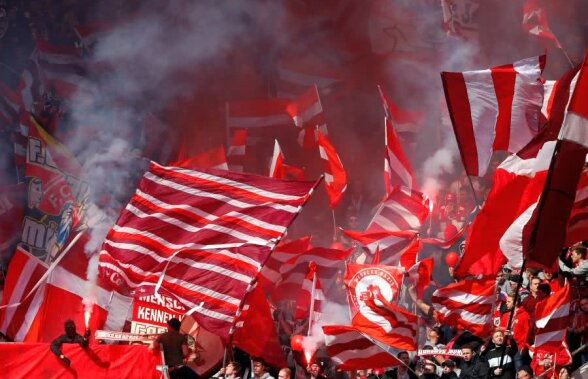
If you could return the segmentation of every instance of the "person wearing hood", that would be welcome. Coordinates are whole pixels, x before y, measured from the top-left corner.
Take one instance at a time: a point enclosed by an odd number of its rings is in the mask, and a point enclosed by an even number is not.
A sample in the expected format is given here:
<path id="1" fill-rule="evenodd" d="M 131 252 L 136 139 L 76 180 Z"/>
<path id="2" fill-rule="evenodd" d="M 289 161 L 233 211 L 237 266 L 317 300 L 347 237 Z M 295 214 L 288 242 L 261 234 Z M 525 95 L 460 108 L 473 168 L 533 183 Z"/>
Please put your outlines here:
<path id="1" fill-rule="evenodd" d="M 516 342 L 513 338 L 509 338 L 510 346 L 507 346 L 505 339 L 505 332 L 501 329 L 496 329 L 492 335 L 491 341 L 486 349 L 482 354 L 488 363 L 489 371 L 489 378 L 498 379 L 514 379 L 516 375 L 516 371 L 514 362 L 514 358 L 518 350 Z"/>
<path id="2" fill-rule="evenodd" d="M 83 348 L 87 348 L 90 335 L 90 330 L 86 330 L 83 336 L 76 332 L 76 326 L 73 320 L 67 320 L 64 324 L 65 333 L 53 340 L 50 346 L 50 350 L 67 366 L 70 367 L 71 361 L 62 353 L 61 348 L 62 344 L 66 343 L 69 344 L 73 344 L 77 343 Z"/>

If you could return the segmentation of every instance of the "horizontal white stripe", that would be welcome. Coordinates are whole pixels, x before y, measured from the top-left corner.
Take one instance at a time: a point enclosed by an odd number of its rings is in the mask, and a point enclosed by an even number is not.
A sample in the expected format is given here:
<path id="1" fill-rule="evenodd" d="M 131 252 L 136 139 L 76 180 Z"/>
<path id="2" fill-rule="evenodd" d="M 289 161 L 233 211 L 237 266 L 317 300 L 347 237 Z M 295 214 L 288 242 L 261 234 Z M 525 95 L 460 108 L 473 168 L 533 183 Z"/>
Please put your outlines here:
<path id="1" fill-rule="evenodd" d="M 262 196 L 270 198 L 276 201 L 300 201 L 303 199 L 297 196 L 283 195 L 267 191 L 261 190 L 255 187 L 207 174 L 195 175 L 195 171 L 180 169 L 175 169 L 172 171 L 178 171 L 185 175 L 215 182 L 219 184 L 230 186 L 250 193 L 258 196 Z M 152 173 L 147 172 L 144 177 L 157 183 L 189 194 L 216 199 L 227 203 L 238 208 L 249 208 L 259 204 L 251 204 L 238 200 L 233 199 L 227 196 L 203 191 L 195 188 L 185 186 L 169 180 L 160 177 Z M 262 203 L 265 206 L 292 213 L 296 213 L 297 207 L 286 205 L 267 203 Z M 160 166 L 165 169 L 170 169 L 167 167 Z"/>
<path id="2" fill-rule="evenodd" d="M 237 306 L 240 304 L 240 300 L 228 295 L 217 292 L 208 288 L 185 281 L 169 275 L 164 275 L 164 281 L 175 284 L 179 286 L 195 292 L 198 292 L 217 299 Z M 156 273 L 145 271 L 134 265 L 120 262 L 116 262 L 120 267 L 128 271 L 132 271 L 140 275 L 149 275 L 160 276 L 162 272 L 156 272 Z M 143 283 L 142 281 L 137 282 L 133 279 L 128 278 L 125 274 L 125 278 L 126 278 L 130 287 L 134 288 Z M 103 265 L 102 261 L 99 265 Z M 108 268 L 112 268 L 112 266 Z M 120 271 L 120 269 L 116 271 Z"/>
<path id="3" fill-rule="evenodd" d="M 244 144 L 242 145 L 231 145 L 228 150 L 227 155 L 228 156 L 244 156 L 246 153 L 246 145 Z"/>
<path id="4" fill-rule="evenodd" d="M 588 119 L 569 110 L 568 111 L 565 117 L 565 120 L 561 129 L 559 139 L 574 142 L 581 145 L 586 148 L 588 148 Z"/>
<path id="5" fill-rule="evenodd" d="M 94 283 L 94 288 L 91 289 L 91 283 L 81 278 L 66 270 L 62 266 L 57 266 L 51 274 L 48 280 L 48 283 L 63 290 L 74 294 L 83 299 L 88 298 L 92 290 L 95 294 L 95 304 L 104 309 L 107 309 L 110 301 L 110 292 L 99 286 Z"/>
<path id="6" fill-rule="evenodd" d="M 382 349 L 375 345 L 368 348 L 359 350 L 360 349 L 349 350 L 345 350 L 336 355 L 332 357 L 332 359 L 339 362 L 344 363 L 352 359 L 356 360 L 359 359 L 370 359 L 375 355 L 384 352 Z"/>
<path id="7" fill-rule="evenodd" d="M 461 309 L 456 309 L 450 310 L 444 306 L 440 304 L 434 303 L 433 305 L 436 310 L 443 314 L 447 317 L 452 314 L 457 314 L 463 320 L 467 322 L 472 324 L 485 325 L 491 320 L 491 315 L 480 315 L 465 311 Z"/>
<path id="8" fill-rule="evenodd" d="M 556 141 L 547 141 L 541 148 L 536 158 L 523 159 L 516 155 L 512 155 L 500 164 L 498 168 L 517 175 L 520 176 L 534 177 L 537 172 L 548 170 L 552 158 L 556 143 Z"/>
<path id="9" fill-rule="evenodd" d="M 150 232 L 129 227 L 122 227 L 116 224 L 112 227 L 114 231 L 124 233 L 136 234 L 155 241 L 163 245 L 171 250 L 184 250 L 189 249 L 216 250 L 214 254 L 222 254 L 251 265 L 258 266 L 259 262 L 247 256 L 225 250 L 217 250 L 218 249 L 224 249 L 243 246 L 243 242 L 237 243 L 210 245 L 205 245 L 192 243 L 180 244 L 175 244 L 168 241 L 161 237 Z M 141 245 L 129 243 L 124 244 L 120 243 L 114 243 L 113 241 L 107 240 L 111 246 L 125 248 L 132 250 L 136 250 L 141 249 L 141 252 L 148 254 L 157 254 L 155 251 L 141 247 Z"/>
<path id="10" fill-rule="evenodd" d="M 325 343 L 328 347 L 334 344 L 334 343 L 339 344 L 343 344 L 348 343 L 354 341 L 363 339 L 358 332 L 352 331 L 342 333 L 338 334 L 325 334 Z"/>
<path id="11" fill-rule="evenodd" d="M 332 184 L 334 181 L 334 177 L 330 173 L 324 172 L 324 178 L 326 183 L 328 184 Z"/>
<path id="12" fill-rule="evenodd" d="M 174 256 L 171 261 L 175 263 L 183 263 L 190 267 L 196 268 L 213 272 L 247 283 L 249 283 L 253 278 L 249 276 L 241 274 L 220 266 L 209 264 L 200 263 L 197 259 L 181 258 Z M 116 243 L 106 239 L 105 244 L 124 250 L 138 251 L 143 250 L 152 251 L 142 247 L 141 245 Z M 152 254 L 146 254 L 155 260 L 161 263 L 167 262 L 167 259 L 156 254 L 153 251 Z M 235 255 L 230 252 L 225 250 L 216 252 L 215 253 L 231 257 Z M 147 271 L 141 271 L 147 274 L 157 274 L 157 272 Z M 257 270 L 260 268 L 260 264 L 256 262 L 255 266 Z"/>
<path id="13" fill-rule="evenodd" d="M 223 314 L 204 307 L 202 306 L 196 306 L 188 311 L 187 314 L 199 313 L 205 316 L 216 319 L 221 321 L 225 321 L 229 323 L 233 323 L 234 317 Z"/>
<path id="14" fill-rule="evenodd" d="M 553 341 L 561 343 L 565 338 L 565 330 L 560 330 L 556 331 L 536 334 L 535 339 L 535 347 L 536 349 L 545 344 L 551 341 Z"/>
<path id="15" fill-rule="evenodd" d="M 144 199 L 161 208 L 173 210 L 177 209 L 181 209 L 187 212 L 203 218 L 210 222 L 213 222 L 217 220 L 221 217 L 205 212 L 198 208 L 196 208 L 186 204 L 181 204 L 175 205 L 164 202 L 138 189 L 137 188 L 136 194 Z M 222 215 L 222 217 L 232 217 L 246 222 L 252 225 L 281 233 L 283 232 L 285 228 L 281 226 L 269 223 L 246 214 L 236 211 L 232 211 Z"/>
<path id="16" fill-rule="evenodd" d="M 541 318 L 536 320 L 536 324 L 537 328 L 545 328 L 547 324 L 550 320 L 569 316 L 570 312 L 570 303 L 568 302 L 556 308 L 549 314 Z M 535 315 L 538 316 L 540 315 Z"/>
<path id="17" fill-rule="evenodd" d="M 154 218 L 161 221 L 175 226 L 191 233 L 195 233 L 204 230 L 212 230 L 232 236 L 243 241 L 243 243 L 254 244 L 263 246 L 268 244 L 268 240 L 267 240 L 242 233 L 229 228 L 223 227 L 213 224 L 208 224 L 201 228 L 183 222 L 177 219 L 160 212 L 158 212 L 147 214 L 129 203 L 126 208 L 126 210 L 134 214 L 138 218 L 144 219 L 147 218 Z"/>
<path id="18" fill-rule="evenodd" d="M 317 98 L 317 101 L 312 104 L 309 108 L 305 109 L 302 113 L 295 116 L 293 118 L 295 125 L 300 128 L 306 123 L 314 117 L 322 113 L 322 108 Z"/>
<path id="19" fill-rule="evenodd" d="M 456 289 L 443 289 L 441 290 L 435 291 L 434 295 L 439 297 L 446 298 L 453 301 L 462 303 L 466 305 L 469 304 L 493 304 L 495 300 L 494 295 L 486 296 L 482 295 L 478 295 L 466 292 Z"/>

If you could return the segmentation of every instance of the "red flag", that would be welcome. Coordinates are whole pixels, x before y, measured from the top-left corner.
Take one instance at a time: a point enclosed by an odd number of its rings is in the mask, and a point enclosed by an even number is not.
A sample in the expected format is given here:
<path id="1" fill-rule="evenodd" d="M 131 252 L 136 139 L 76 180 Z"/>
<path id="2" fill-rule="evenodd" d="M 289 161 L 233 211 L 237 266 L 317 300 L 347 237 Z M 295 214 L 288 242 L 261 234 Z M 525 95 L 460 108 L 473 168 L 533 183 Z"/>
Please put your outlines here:
<path id="1" fill-rule="evenodd" d="M 325 175 L 325 183 L 329 200 L 330 207 L 334 208 L 338 205 L 347 186 L 347 176 L 339 157 L 334 148 L 323 134 L 319 132 L 318 135 L 319 151 L 323 164 Z"/>
<path id="2" fill-rule="evenodd" d="M 296 127 L 299 128 L 298 141 L 301 146 L 309 150 L 315 147 L 318 140 L 318 132 L 324 135 L 328 135 L 327 127 L 317 87 L 313 86 L 299 97 L 291 102 L 287 107 L 287 112 L 291 117 Z"/>
<path id="3" fill-rule="evenodd" d="M 408 231 L 396 231 L 388 232 L 384 231 L 372 232 L 355 232 L 342 230 L 343 232 L 351 238 L 358 241 L 368 248 L 373 255 L 379 248 L 381 258 L 379 262 L 381 264 L 391 266 L 402 266 L 407 270 L 414 265 L 420 246 L 418 235 L 416 232 Z"/>
<path id="4" fill-rule="evenodd" d="M 415 286 L 416 290 L 417 298 L 422 299 L 425 291 L 431 281 L 431 277 L 433 270 L 434 262 L 434 258 L 426 258 L 418 262 L 412 267 L 408 271 L 408 276 L 411 283 Z"/>
<path id="5" fill-rule="evenodd" d="M 539 131 L 539 119 L 543 98 L 543 86 L 540 81 L 545 60 L 545 56 L 523 59 L 512 64 L 479 71 L 457 72 L 445 72 L 441 73 L 447 104 L 467 175 L 482 176 L 486 173 L 493 151 L 503 151 L 516 152 L 523 148 Z"/>
<path id="6" fill-rule="evenodd" d="M 586 160 L 588 149 L 588 55 L 587 52 L 577 81 L 557 143 L 547 178 L 544 190 L 528 222 L 523 228 L 523 250 L 530 264 L 547 269 L 551 269 L 557 264 L 557 260 L 565 241 L 567 224 L 574 204 L 577 186 Z"/>
<path id="7" fill-rule="evenodd" d="M 530 34 L 549 41 L 558 48 L 562 48 L 557 38 L 551 30 L 549 26 L 546 14 L 544 7 L 540 6 L 539 0 L 526 0 L 523 6 L 523 18 L 522 22 L 523 30 Z"/>
<path id="8" fill-rule="evenodd" d="M 415 340 L 416 334 L 417 317 L 391 304 L 398 296 L 402 282 L 404 271 L 395 267 L 368 265 L 348 264 L 345 279 L 351 311 L 353 315 L 352 324 L 356 329 L 384 344 L 399 349 L 416 350 Z"/>
<path id="9" fill-rule="evenodd" d="M 320 280 L 316 274 L 316 265 L 312 261 L 309 265 L 308 272 L 302 284 L 302 287 L 296 303 L 295 318 L 298 319 L 302 319 L 311 318 L 311 324 L 313 324 L 321 318 L 321 305 L 326 299 L 320 284 Z"/>
<path id="10" fill-rule="evenodd" d="M 283 351 L 279 343 L 277 333 L 274 327 L 274 321 L 272 318 L 271 310 L 262 290 L 258 285 L 247 295 L 242 314 L 238 317 L 232 343 L 252 356 L 264 358 L 266 362 L 275 367 L 287 367 L 287 363 L 285 359 Z"/>
<path id="11" fill-rule="evenodd" d="M 430 211 L 429 206 L 429 199 L 424 195 L 418 191 L 410 190 L 400 186 L 395 186 L 392 191 L 384 200 L 380 205 L 366 231 L 419 231 L 423 223 L 429 215 Z"/>
<path id="12" fill-rule="evenodd" d="M 302 255 L 310 249 L 310 235 L 296 240 L 285 243 L 278 244 L 262 268 L 258 277 L 258 283 L 264 288 L 273 287 L 282 280 L 281 267 L 287 263 L 296 260 L 298 256 Z"/>
<path id="13" fill-rule="evenodd" d="M 270 177 L 275 178 L 281 179 L 284 177 L 283 166 L 284 156 L 282 152 L 279 144 L 277 140 L 275 140 L 274 149 L 272 157 L 270 164 L 269 175 Z"/>
<path id="14" fill-rule="evenodd" d="M 325 343 L 328 354 L 339 370 L 348 370 L 365 369 L 379 367 L 397 366 L 401 363 L 395 358 L 394 353 L 368 339 L 359 331 L 355 328 L 350 326 L 323 326 L 323 330 L 325 335 Z"/>
<path id="15" fill-rule="evenodd" d="M 575 201 L 568 221 L 567 228 L 565 246 L 571 246 L 576 243 L 588 239 L 588 170 L 584 170 L 580 178 L 576 192 Z"/>
<path id="16" fill-rule="evenodd" d="M 107 277 L 112 272 L 120 275 L 122 282 L 119 286 L 132 290 L 144 285 L 156 290 L 161 286 L 171 293 L 188 308 L 200 325 L 226 339 L 248 287 L 257 275 L 272 249 L 308 199 L 315 183 L 290 181 L 283 182 L 265 177 L 211 169 L 200 171 L 161 166 L 153 162 L 144 176 L 136 192 L 114 226 L 107 235 L 100 258 L 100 266 Z"/>
<path id="17" fill-rule="evenodd" d="M 424 112 L 416 111 L 406 111 L 399 108 L 385 93 L 380 85 L 378 85 L 378 89 L 387 121 L 386 125 L 393 126 L 393 131 L 396 133 L 417 133 L 422 127 L 422 123 L 424 122 L 425 114 Z M 386 140 L 388 141 L 388 136 Z"/>
<path id="18" fill-rule="evenodd" d="M 470 331 L 474 335 L 484 338 L 490 334 L 492 327 L 492 308 L 495 301 L 495 278 L 483 279 L 467 280 L 451 284 L 434 292 L 431 303 L 438 315 L 439 321 L 447 325 Z"/>
<path id="19" fill-rule="evenodd" d="M 281 150 L 280 146 L 277 140 L 275 140 L 273 155 L 270 163 L 270 167 L 269 176 L 273 178 L 293 180 L 304 180 L 304 170 L 291 166 L 284 164 L 285 157 Z"/>
<path id="20" fill-rule="evenodd" d="M 522 262 L 521 225 L 527 222 L 530 213 L 524 213 L 530 208 L 534 207 L 544 186 L 556 139 L 563 120 L 569 97 L 570 84 L 577 70 L 571 70 L 563 76 L 556 90 L 549 124 L 521 151 L 505 160 L 495 171 L 493 184 L 484 205 L 473 222 L 466 240 L 465 251 L 455 274 L 456 278 L 471 275 L 481 275 L 494 277 L 507 258 L 512 262 L 508 264 L 514 267 L 520 266 Z"/>
<path id="21" fill-rule="evenodd" d="M 385 146 L 384 178 L 386 195 L 389 195 L 393 190 L 393 185 L 402 185 L 409 189 L 409 190 L 416 187 L 416 181 L 410 165 L 406 157 L 405 156 L 399 141 L 391 125 L 390 119 L 386 118 L 385 121 Z"/>
<path id="22" fill-rule="evenodd" d="M 306 251 L 302 254 L 298 254 L 285 264 L 280 267 L 280 273 L 283 280 L 272 290 L 272 297 L 274 301 L 278 301 L 282 299 L 289 299 L 296 300 L 299 292 L 307 273 L 310 262 L 316 263 L 316 272 L 324 290 L 327 291 L 335 284 L 337 276 L 340 272 L 344 270 L 345 262 L 352 249 L 345 250 L 329 249 L 320 247 L 316 247 Z"/>
<path id="23" fill-rule="evenodd" d="M 380 251 L 379 246 L 377 246 L 375 251 L 374 254 L 371 264 L 374 265 L 379 265 L 380 263 Z"/>
<path id="24" fill-rule="evenodd" d="M 562 341 L 566 340 L 566 331 L 569 325 L 570 313 L 570 294 L 569 283 L 565 286 L 544 299 L 537 303 L 534 316 L 537 329 L 535 336 L 535 348 L 557 352 L 561 349 Z"/>
<path id="25" fill-rule="evenodd" d="M 193 169 L 200 168 L 210 168 L 228 170 L 227 160 L 225 154 L 223 146 L 219 146 L 191 157 L 185 157 L 168 164 L 171 166 Z"/>

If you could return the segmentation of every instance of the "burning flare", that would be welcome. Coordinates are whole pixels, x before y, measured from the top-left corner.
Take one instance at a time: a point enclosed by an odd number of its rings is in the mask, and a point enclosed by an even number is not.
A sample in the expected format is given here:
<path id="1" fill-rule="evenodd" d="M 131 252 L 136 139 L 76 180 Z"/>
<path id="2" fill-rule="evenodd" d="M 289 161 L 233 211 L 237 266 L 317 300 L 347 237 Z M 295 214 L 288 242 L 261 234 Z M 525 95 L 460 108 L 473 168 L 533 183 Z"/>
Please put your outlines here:
<path id="1" fill-rule="evenodd" d="M 89 323 L 91 315 L 91 312 L 89 310 L 85 310 L 84 312 L 84 316 L 85 328 L 87 331 L 89 328 Z"/>

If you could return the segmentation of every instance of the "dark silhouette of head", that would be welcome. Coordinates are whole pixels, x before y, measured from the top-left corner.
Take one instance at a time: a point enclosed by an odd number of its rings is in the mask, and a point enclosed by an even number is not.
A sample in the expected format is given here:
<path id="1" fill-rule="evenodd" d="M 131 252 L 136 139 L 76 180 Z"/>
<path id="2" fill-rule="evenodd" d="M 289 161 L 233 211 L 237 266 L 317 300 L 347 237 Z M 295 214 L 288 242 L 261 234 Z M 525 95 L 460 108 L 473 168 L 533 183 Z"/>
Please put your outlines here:
<path id="1" fill-rule="evenodd" d="M 67 336 L 71 338 L 75 337 L 76 333 L 76 326 L 73 320 L 69 319 L 65 321 L 64 326 L 65 332 Z"/>
<path id="2" fill-rule="evenodd" d="M 172 318 L 168 320 L 167 323 L 171 329 L 176 330 L 174 331 L 179 331 L 181 326 L 181 321 L 177 318 Z"/>

